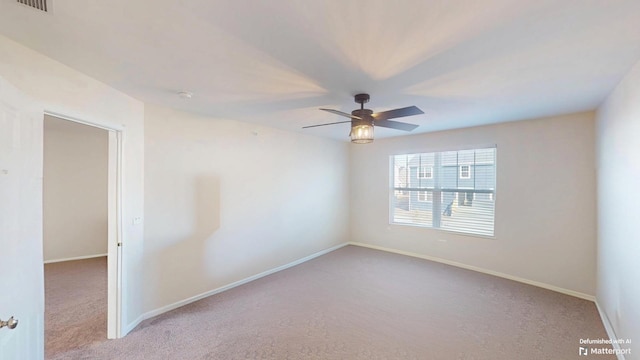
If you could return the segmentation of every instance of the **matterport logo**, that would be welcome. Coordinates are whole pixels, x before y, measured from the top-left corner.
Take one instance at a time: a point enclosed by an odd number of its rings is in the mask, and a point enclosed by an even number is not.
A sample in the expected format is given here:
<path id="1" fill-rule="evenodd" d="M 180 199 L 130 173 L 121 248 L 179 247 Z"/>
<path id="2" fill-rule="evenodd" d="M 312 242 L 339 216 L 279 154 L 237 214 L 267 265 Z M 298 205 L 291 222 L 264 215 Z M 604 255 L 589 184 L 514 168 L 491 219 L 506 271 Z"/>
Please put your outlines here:
<path id="1" fill-rule="evenodd" d="M 631 354 L 631 350 L 628 346 L 632 343 L 630 339 L 590 339 L 580 339 L 580 345 L 578 350 L 579 356 L 598 355 L 626 355 Z M 582 346 L 585 345 L 609 345 L 612 347 L 606 347 Z"/>

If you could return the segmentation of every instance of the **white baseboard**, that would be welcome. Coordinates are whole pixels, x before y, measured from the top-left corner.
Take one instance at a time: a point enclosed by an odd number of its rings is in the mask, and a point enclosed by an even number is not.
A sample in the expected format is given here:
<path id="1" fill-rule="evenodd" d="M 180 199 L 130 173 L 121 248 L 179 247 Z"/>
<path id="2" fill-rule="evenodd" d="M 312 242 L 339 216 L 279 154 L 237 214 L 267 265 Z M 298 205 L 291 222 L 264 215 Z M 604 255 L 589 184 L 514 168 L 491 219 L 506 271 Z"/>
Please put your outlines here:
<path id="1" fill-rule="evenodd" d="M 326 254 L 333 251 L 348 245 L 348 243 L 343 243 L 310 255 L 281 266 L 277 267 L 243 279 L 206 292 L 148 312 L 143 314 L 123 329 L 122 336 L 126 335 L 143 321 L 150 318 L 205 298 L 239 286 L 300 264 Z"/>
<path id="2" fill-rule="evenodd" d="M 595 296 L 555 286 L 499 272 L 478 267 L 440 258 L 426 255 L 388 248 L 364 243 L 354 242 L 350 242 L 347 244 L 363 247 L 399 254 L 419 258 L 441 263 L 465 269 L 487 274 L 539 287 L 572 296 L 595 302 Z"/>
<path id="3" fill-rule="evenodd" d="M 125 326 L 121 329 L 121 338 L 124 337 L 134 329 L 142 322 L 151 317 L 147 317 L 147 313 L 140 315 L 139 317 L 129 324 Z"/>
<path id="4" fill-rule="evenodd" d="M 101 257 L 107 257 L 108 253 L 103 253 L 105 254 L 100 254 L 84 256 L 75 257 L 59 259 L 48 260 L 44 261 L 44 264 L 54 263 L 61 262 L 79 260 L 94 258 Z"/>
<path id="5" fill-rule="evenodd" d="M 615 340 L 619 338 L 616 335 L 612 325 L 608 317 L 596 299 L 595 304 L 601 318 L 607 334 L 610 340 Z M 625 357 L 621 350 L 621 346 L 617 341 L 615 342 L 612 341 L 612 346 L 615 351 L 616 349 L 616 355 L 618 360 L 625 360 Z"/>

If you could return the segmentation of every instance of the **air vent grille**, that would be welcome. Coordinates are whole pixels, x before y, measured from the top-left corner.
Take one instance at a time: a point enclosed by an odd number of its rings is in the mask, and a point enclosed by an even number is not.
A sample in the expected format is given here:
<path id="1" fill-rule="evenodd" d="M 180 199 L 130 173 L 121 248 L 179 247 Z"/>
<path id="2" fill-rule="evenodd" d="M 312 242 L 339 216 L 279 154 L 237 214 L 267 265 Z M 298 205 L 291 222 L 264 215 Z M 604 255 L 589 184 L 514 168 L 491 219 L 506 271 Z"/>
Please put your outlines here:
<path id="1" fill-rule="evenodd" d="M 44 12 L 48 12 L 48 1 L 50 0 L 16 0 L 17 2 Z"/>

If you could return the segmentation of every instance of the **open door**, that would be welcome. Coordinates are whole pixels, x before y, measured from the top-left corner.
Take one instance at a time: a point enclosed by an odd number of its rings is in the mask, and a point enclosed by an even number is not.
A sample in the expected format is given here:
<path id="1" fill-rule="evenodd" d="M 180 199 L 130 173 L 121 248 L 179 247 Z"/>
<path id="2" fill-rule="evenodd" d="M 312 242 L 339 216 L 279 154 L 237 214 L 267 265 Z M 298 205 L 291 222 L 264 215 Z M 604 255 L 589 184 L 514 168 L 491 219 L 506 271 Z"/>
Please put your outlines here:
<path id="1" fill-rule="evenodd" d="M 107 328 L 107 339 L 116 339 L 122 336 L 122 326 L 121 322 L 122 314 L 121 308 L 122 266 L 121 260 L 122 252 L 121 244 L 122 234 L 122 224 L 121 220 L 122 206 L 122 165 L 123 161 L 122 154 L 123 127 L 94 123 L 44 110 L 45 116 L 88 126 L 108 131 L 108 155 L 107 218 L 107 256 L 108 269 Z"/>
<path id="2" fill-rule="evenodd" d="M 43 109 L 0 77 L 0 290 L 0 319 L 4 321 L 13 316 L 19 321 L 14 330 L 7 327 L 0 329 L 0 346 L 2 359 L 42 359 L 44 355 L 44 293 L 42 237 L 42 170 L 43 166 L 42 149 Z"/>

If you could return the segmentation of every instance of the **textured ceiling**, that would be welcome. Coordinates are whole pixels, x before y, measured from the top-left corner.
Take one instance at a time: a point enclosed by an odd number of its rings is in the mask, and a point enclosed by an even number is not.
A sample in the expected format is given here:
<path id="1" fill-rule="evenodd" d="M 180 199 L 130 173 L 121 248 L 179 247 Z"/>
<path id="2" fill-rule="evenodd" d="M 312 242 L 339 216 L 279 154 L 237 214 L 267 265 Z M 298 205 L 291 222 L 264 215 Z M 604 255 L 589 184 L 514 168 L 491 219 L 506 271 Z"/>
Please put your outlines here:
<path id="1" fill-rule="evenodd" d="M 640 57 L 640 1 L 547 0 L 391 1 L 386 0 L 348 1 L 165 0 L 147 1 L 113 0 L 53 0 L 51 14 L 40 13 L 10 0 L 0 0 L 0 33 L 141 100 L 216 117 L 246 121 L 309 134 L 347 140 L 350 125 L 345 124 L 301 130 L 302 126 L 344 120 L 338 116 L 316 110 L 321 106 L 349 112 L 357 107 L 352 98 L 357 92 L 371 93 L 370 109 L 380 111 L 412 105 L 420 106 L 426 114 L 402 119 L 420 125 L 413 133 L 464 127 L 595 109 Z M 403 135 L 404 131 L 376 128 L 376 138 Z M 195 93 L 191 100 L 181 99 L 175 94 L 183 89 Z"/>

